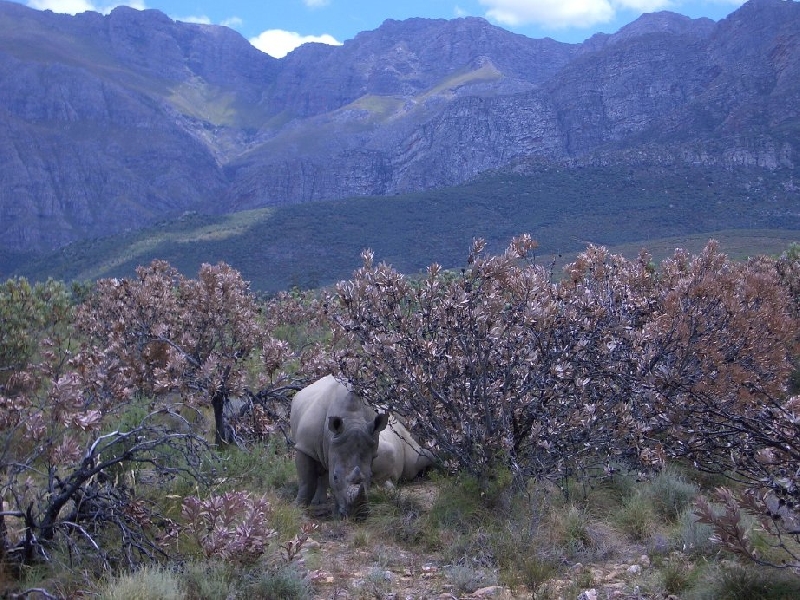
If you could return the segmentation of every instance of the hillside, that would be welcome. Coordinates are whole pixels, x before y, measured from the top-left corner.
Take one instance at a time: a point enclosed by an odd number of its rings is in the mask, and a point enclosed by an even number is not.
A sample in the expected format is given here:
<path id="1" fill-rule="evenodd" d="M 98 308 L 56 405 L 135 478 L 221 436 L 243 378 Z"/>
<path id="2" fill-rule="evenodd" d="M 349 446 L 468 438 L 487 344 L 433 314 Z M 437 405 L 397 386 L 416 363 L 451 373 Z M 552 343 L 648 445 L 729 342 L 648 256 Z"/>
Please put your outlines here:
<path id="1" fill-rule="evenodd" d="M 580 167 L 683 169 L 688 165 L 746 171 L 756 187 L 759 176 L 779 180 L 787 191 L 796 190 L 800 87 L 800 3 L 780 0 L 752 0 L 718 23 L 665 12 L 645 15 L 613 35 L 597 35 L 579 45 L 529 39 L 475 19 L 390 21 L 339 46 L 304 45 L 279 61 L 256 50 L 237 33 L 226 28 L 174 22 L 159 11 L 119 8 L 104 16 L 93 12 L 67 17 L 0 0 L 0 250 L 6 272 L 25 258 L 58 249 L 72 242 L 132 231 L 192 212 L 205 215 L 361 196 L 383 197 L 462 185 L 493 172 L 535 173 L 541 165 L 563 170 L 566 185 Z"/>
<path id="2" fill-rule="evenodd" d="M 540 169 L 536 174 L 487 176 L 471 184 L 387 198 L 371 197 L 255 209 L 218 217 L 191 214 L 136 232 L 73 244 L 33 261 L 18 263 L 14 272 L 39 280 L 50 276 L 70 280 L 132 276 L 136 267 L 161 257 L 193 278 L 202 263 L 229 262 L 258 291 L 273 292 L 295 286 L 306 288 L 327 285 L 351 276 L 365 247 L 373 248 L 377 260 L 386 261 L 405 273 L 417 273 L 435 261 L 450 269 L 463 266 L 473 237 L 484 237 L 493 251 L 501 251 L 513 236 L 528 231 L 539 243 L 538 261 L 549 264 L 555 257 L 558 267 L 589 243 L 604 244 L 633 258 L 643 246 L 649 248 L 657 260 L 679 247 L 698 252 L 712 236 L 721 242 L 723 251 L 737 259 L 760 253 L 778 254 L 800 238 L 796 193 L 786 190 L 779 175 L 754 168 L 734 171 L 718 168 L 625 169 L 617 167 L 585 167 L 565 174 L 557 169 Z M 759 188 L 751 185 L 752 178 L 760 178 Z M 770 198 L 766 205 L 755 197 Z"/>

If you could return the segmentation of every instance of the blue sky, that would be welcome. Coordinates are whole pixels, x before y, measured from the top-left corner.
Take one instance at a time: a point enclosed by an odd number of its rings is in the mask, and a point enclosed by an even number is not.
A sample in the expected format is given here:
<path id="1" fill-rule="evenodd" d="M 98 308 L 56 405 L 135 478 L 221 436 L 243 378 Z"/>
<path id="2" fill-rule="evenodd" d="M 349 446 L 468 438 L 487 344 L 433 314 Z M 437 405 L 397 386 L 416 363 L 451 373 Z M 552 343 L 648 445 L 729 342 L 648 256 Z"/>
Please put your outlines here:
<path id="1" fill-rule="evenodd" d="M 743 4 L 745 0 L 275 0 L 214 2 L 210 0 L 132 0 L 116 3 L 112 0 L 21 0 L 23 4 L 39 9 L 73 14 L 90 10 L 106 13 L 121 3 L 138 9 L 151 8 L 160 10 L 176 20 L 229 26 L 238 31 L 259 49 L 279 58 L 304 41 L 318 41 L 335 44 L 353 38 L 358 32 L 375 29 L 386 19 L 401 19 L 417 17 L 450 19 L 465 16 L 480 16 L 497 25 L 532 38 L 550 37 L 560 41 L 575 43 L 582 41 L 598 31 L 612 33 L 644 13 L 668 9 L 694 18 L 705 16 L 718 21 Z"/>

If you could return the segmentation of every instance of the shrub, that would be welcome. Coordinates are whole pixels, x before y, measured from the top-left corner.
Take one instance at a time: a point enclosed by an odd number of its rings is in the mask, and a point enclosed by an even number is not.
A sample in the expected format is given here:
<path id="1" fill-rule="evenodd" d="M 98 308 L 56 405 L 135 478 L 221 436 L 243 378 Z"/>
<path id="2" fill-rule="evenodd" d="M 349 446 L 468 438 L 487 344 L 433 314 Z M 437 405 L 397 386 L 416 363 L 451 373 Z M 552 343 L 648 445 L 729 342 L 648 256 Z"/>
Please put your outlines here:
<path id="1" fill-rule="evenodd" d="M 175 573 L 162 567 L 143 567 L 133 572 L 120 575 L 114 578 L 104 585 L 100 591 L 99 596 L 100 600 L 182 600 L 187 597 L 181 580 Z"/>
<path id="2" fill-rule="evenodd" d="M 676 522 L 699 493 L 699 488 L 672 468 L 667 467 L 661 471 L 649 481 L 645 488 L 645 493 L 657 514 L 671 522 Z"/>
<path id="3" fill-rule="evenodd" d="M 184 565 L 182 577 L 187 593 L 187 597 L 193 600 L 213 600 L 226 599 L 235 596 L 236 587 L 233 581 L 234 575 L 228 563 L 213 561 L 193 562 Z"/>
<path id="4" fill-rule="evenodd" d="M 271 508 L 265 496 L 255 497 L 247 492 L 229 492 L 202 500 L 194 496 L 183 499 L 182 515 L 186 522 L 185 528 L 188 534 L 194 537 L 207 559 L 212 557 L 240 562 L 250 562 L 263 554 L 271 538 L 276 537 L 276 531 L 271 528 Z"/>
<path id="5" fill-rule="evenodd" d="M 761 256 L 739 264 L 727 258 L 712 241 L 694 258 L 679 249 L 656 270 L 646 252 L 633 262 L 592 245 L 565 269 L 565 279 L 552 284 L 550 273 L 529 260 L 536 242 L 522 235 L 501 256 L 486 256 L 482 240 L 476 241 L 461 274 L 447 273 L 434 264 L 420 281 L 411 281 L 386 264 L 374 265 L 371 251 L 363 254 L 364 264 L 349 281 L 340 283 L 327 309 L 342 338 L 340 368 L 363 398 L 399 413 L 434 447 L 446 468 L 474 475 L 483 486 L 490 486 L 497 473 L 511 472 L 519 490 L 526 476 L 565 481 L 576 475 L 602 476 L 616 463 L 661 469 L 669 458 L 688 458 L 701 470 L 730 477 L 760 491 L 760 509 L 773 516 L 779 513 L 769 505 L 778 503 L 781 523 L 797 522 L 800 503 L 800 397 L 785 397 L 799 341 L 796 259 L 787 256 L 779 262 Z M 691 492 L 690 486 L 672 481 L 654 507 L 669 519 L 676 519 Z"/>
<path id="6" fill-rule="evenodd" d="M 696 568 L 691 565 L 684 560 L 676 557 L 665 560 L 660 569 L 660 574 L 665 591 L 671 594 L 680 594 L 692 586 L 696 578 Z"/>
<path id="7" fill-rule="evenodd" d="M 614 516 L 614 521 L 629 535 L 636 541 L 646 541 L 654 532 L 655 515 L 652 506 L 643 494 L 638 493 L 627 498 Z"/>
<path id="8" fill-rule="evenodd" d="M 714 552 L 715 548 L 712 538 L 714 534 L 714 530 L 711 525 L 700 521 L 700 518 L 692 508 L 688 508 L 681 513 L 678 521 L 679 525 L 678 542 L 681 550 L 687 554 L 710 554 Z"/>
<path id="9" fill-rule="evenodd" d="M 287 600 L 307 600 L 313 597 L 309 583 L 290 565 L 273 570 L 269 569 L 262 572 L 245 586 L 243 591 L 246 597 Z"/>
<path id="10" fill-rule="evenodd" d="M 488 486 L 495 474 L 509 470 L 518 484 L 527 475 L 561 478 L 590 465 L 605 465 L 611 456 L 628 455 L 639 445 L 638 432 L 631 416 L 633 357 L 625 335 L 637 313 L 624 310 L 627 289 L 614 290 L 607 276 L 578 278 L 553 286 L 549 270 L 526 261 L 536 245 L 528 236 L 520 236 L 499 256 L 485 256 L 483 240 L 476 241 L 462 274 L 445 273 L 438 265 L 431 265 L 426 278 L 414 283 L 385 264 L 374 266 L 371 252 L 364 252 L 364 264 L 351 281 L 340 283 L 328 311 L 347 343 L 340 365 L 360 394 L 405 416 L 412 427 L 435 445 L 443 462 L 453 471 L 471 473 Z M 635 263 L 626 278 L 647 277 L 645 264 Z"/>
<path id="11" fill-rule="evenodd" d="M 800 578 L 791 573 L 778 571 L 770 569 L 757 569 L 750 566 L 743 566 L 736 564 L 724 564 L 706 570 L 705 574 L 692 589 L 688 590 L 684 597 L 690 600 L 790 600 L 800 597 Z"/>
<path id="12" fill-rule="evenodd" d="M 470 594 L 480 588 L 497 584 L 497 578 L 495 573 L 485 568 L 473 565 L 454 565 L 443 569 L 447 579 L 454 587 L 457 592 Z"/>

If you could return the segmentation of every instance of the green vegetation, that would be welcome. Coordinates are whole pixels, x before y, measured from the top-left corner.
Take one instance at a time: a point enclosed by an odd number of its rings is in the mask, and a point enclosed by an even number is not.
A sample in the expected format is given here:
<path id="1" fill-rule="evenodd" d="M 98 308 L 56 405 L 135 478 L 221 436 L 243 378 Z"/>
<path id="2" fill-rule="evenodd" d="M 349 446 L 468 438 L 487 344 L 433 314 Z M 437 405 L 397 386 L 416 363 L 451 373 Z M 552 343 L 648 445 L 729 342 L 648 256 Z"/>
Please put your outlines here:
<path id="1" fill-rule="evenodd" d="M 24 278 L 8 280 L 0 297 L 0 312 L 26 344 L 5 339 L 0 381 L 3 492 L 0 496 L 0 596 L 131 598 L 283 598 L 461 597 L 492 586 L 500 598 L 575 598 L 588 589 L 606 596 L 793 599 L 799 592 L 800 537 L 790 529 L 797 514 L 796 436 L 800 399 L 785 394 L 795 356 L 800 265 L 795 244 L 781 258 L 731 262 L 711 244 L 697 257 L 682 252 L 655 268 L 649 260 L 629 261 L 593 246 L 579 255 L 565 279 L 553 284 L 546 270 L 522 260 L 535 244 L 523 235 L 501 256 L 485 255 L 479 241 L 473 245 L 467 274 L 436 272 L 411 281 L 364 256 L 364 265 L 348 284 L 323 297 L 295 292 L 258 300 L 228 265 L 201 268 L 197 280 L 184 278 L 163 261 L 138 269 L 136 279 L 101 280 L 91 289 L 68 289 L 61 281 L 31 287 Z M 364 521 L 337 521 L 293 505 L 296 483 L 286 425 L 289 391 L 337 367 L 361 374 L 350 379 L 365 398 L 425 400 L 430 385 L 423 377 L 437 367 L 432 385 L 468 381 L 468 398 L 453 386 L 435 396 L 449 400 L 454 421 L 435 403 L 422 412 L 446 428 L 427 428 L 396 400 L 394 406 L 441 459 L 435 472 L 409 484 L 371 490 L 370 514 Z M 212 445 L 210 407 L 223 400 L 237 407 Z M 403 372 L 401 355 L 381 355 L 404 347 L 411 363 Z M 525 331 L 538 328 L 535 348 L 526 347 Z M 734 422 L 738 437 L 716 436 Z M 484 363 L 468 357 L 474 347 L 483 349 Z M 366 331 L 369 344 L 343 334 Z M 416 393 L 402 391 L 409 375 Z M 382 318 L 391 325 L 391 337 L 381 329 Z M 509 412 L 478 414 L 505 405 Z M 428 304 L 423 288 L 436 292 Z M 427 354 L 411 347 L 420 340 Z"/>
<path id="2" fill-rule="evenodd" d="M 578 169 L 543 169 L 528 176 L 495 174 L 467 185 L 393 197 L 373 197 L 282 206 L 219 217 L 192 215 L 139 232 L 78 243 L 23 265 L 18 257 L 10 264 L 16 272 L 38 281 L 51 277 L 68 280 L 131 276 L 135 267 L 161 257 L 185 274 L 196 273 L 203 262 L 214 264 L 222 260 L 238 269 L 255 290 L 273 292 L 291 287 L 317 288 L 351 276 L 363 248 L 373 248 L 377 261 L 386 261 L 404 273 L 413 274 L 436 262 L 447 268 L 461 267 L 472 238 L 486 238 L 490 251 L 500 251 L 515 234 L 528 233 L 539 242 L 539 262 L 563 265 L 591 241 L 633 258 L 646 246 L 656 261 L 672 253 L 677 246 L 697 253 L 712 236 L 719 241 L 724 252 L 737 259 L 761 253 L 777 254 L 797 239 L 796 192 L 784 189 L 781 175 L 760 171 L 761 183 L 757 190 L 748 183 L 756 177 L 750 170 L 678 167 L 663 170 L 589 167 Z"/>

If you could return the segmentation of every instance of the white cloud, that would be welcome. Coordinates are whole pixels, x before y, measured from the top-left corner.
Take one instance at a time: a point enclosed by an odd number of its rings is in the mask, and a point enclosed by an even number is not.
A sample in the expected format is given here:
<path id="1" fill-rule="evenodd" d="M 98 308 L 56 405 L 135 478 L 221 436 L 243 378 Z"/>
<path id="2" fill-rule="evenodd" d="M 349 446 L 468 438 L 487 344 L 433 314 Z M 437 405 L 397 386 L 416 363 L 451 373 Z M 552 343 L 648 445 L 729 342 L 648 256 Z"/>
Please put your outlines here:
<path id="1" fill-rule="evenodd" d="M 188 23 L 204 25 L 211 25 L 211 19 L 204 15 L 194 16 L 196 15 L 191 15 L 186 17 L 178 17 L 174 19 L 176 20 Z"/>
<path id="2" fill-rule="evenodd" d="M 273 29 L 262 32 L 259 36 L 250 39 L 250 43 L 258 49 L 276 58 L 281 58 L 302 44 L 310 42 L 315 42 L 332 45 L 341 45 L 343 44 L 327 33 L 320 36 L 304 36 L 294 32 Z"/>
<path id="3" fill-rule="evenodd" d="M 236 28 L 243 25 L 243 20 L 240 18 L 235 16 L 231 17 L 225 19 L 220 22 L 220 25 L 232 28 Z"/>
<path id="4" fill-rule="evenodd" d="M 330 0 L 303 0 L 305 5 L 310 8 L 317 8 L 326 6 L 330 4 Z"/>
<path id="5" fill-rule="evenodd" d="M 738 7 L 746 0 L 555 0 L 479 0 L 480 4 L 486 7 L 486 18 L 505 26 L 537 25 L 552 28 L 579 27 L 588 27 L 609 22 L 616 18 L 618 11 L 651 12 L 662 10 L 680 10 L 681 6 L 696 5 L 698 1 L 708 4 L 725 4 Z"/>
<path id="6" fill-rule="evenodd" d="M 662 10 L 674 9 L 679 2 L 676 2 L 672 0 L 612 0 L 612 4 L 621 8 L 634 10 L 640 12 L 652 12 Z"/>
<path id="7" fill-rule="evenodd" d="M 119 6 L 129 6 L 138 10 L 145 10 L 144 2 L 139 2 L 135 0 L 131 2 L 121 2 L 117 4 L 104 4 L 98 5 L 86 0 L 28 0 L 27 5 L 38 10 L 51 10 L 58 13 L 65 13 L 71 15 L 76 15 L 79 13 L 90 11 L 102 13 L 106 15 Z"/>
<path id="8" fill-rule="evenodd" d="M 143 1 L 133 0 L 116 4 L 98 5 L 86 0 L 27 0 L 27 6 L 39 10 L 50 10 L 57 13 L 76 14 L 91 11 L 108 14 L 117 6 L 127 6 L 139 10 L 143 10 L 147 8 Z M 193 15 L 185 17 L 170 17 L 174 19 L 189 23 L 208 25 L 212 24 L 211 18 L 204 15 Z M 241 18 L 233 16 L 223 20 L 220 24 L 228 27 L 235 28 L 241 26 L 243 22 Z"/>
<path id="9" fill-rule="evenodd" d="M 549 0 L 480 0 L 481 4 L 487 7 L 486 18 L 506 26 L 516 26 L 533 24 L 556 28 L 574 26 L 587 27 L 612 20 L 615 12 L 610 0 L 560 0 L 556 2 Z"/>
<path id="10" fill-rule="evenodd" d="M 97 10 L 92 4 L 83 0 L 29 0 L 26 4 L 30 7 L 39 10 L 51 10 L 57 13 L 61 13 L 76 14 L 88 11 L 93 11 Z"/>
<path id="11" fill-rule="evenodd" d="M 136 9 L 142 10 L 146 7 L 143 2 L 134 1 L 108 5 L 97 5 L 86 0 L 28 0 L 27 5 L 32 8 L 39 10 L 50 10 L 56 13 L 76 14 L 91 11 L 107 14 L 117 6 L 129 6 Z"/>

